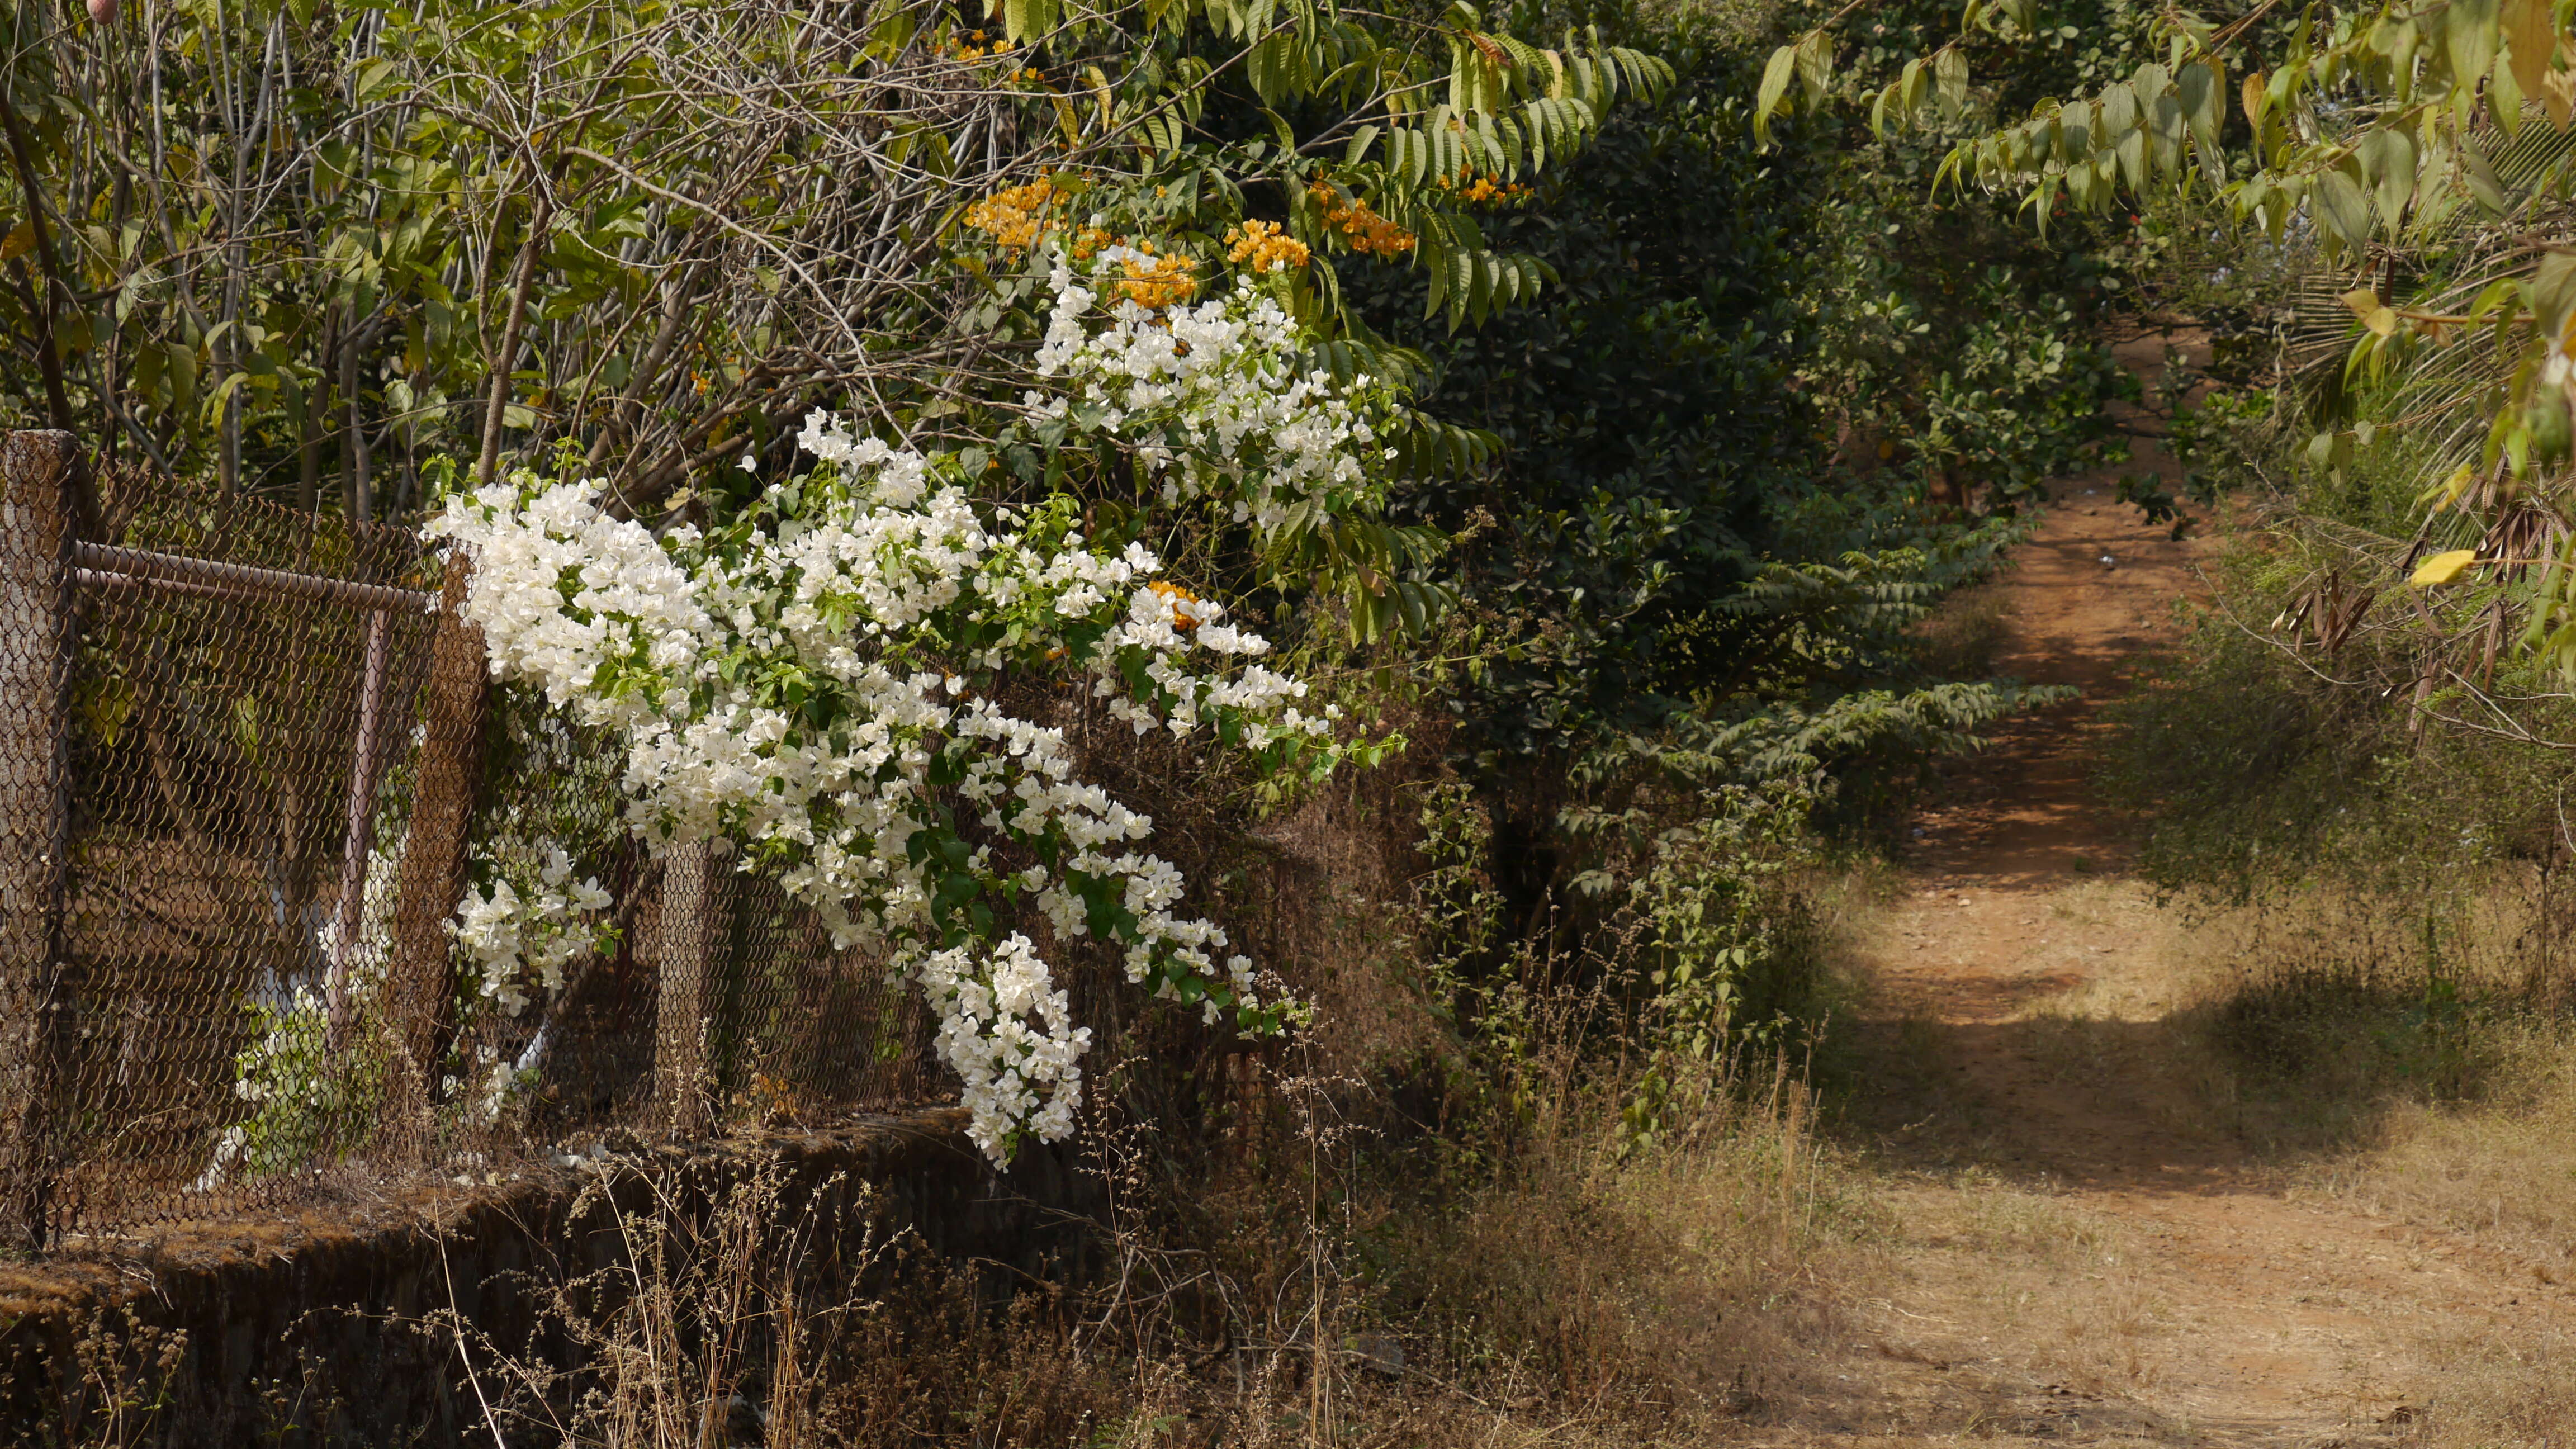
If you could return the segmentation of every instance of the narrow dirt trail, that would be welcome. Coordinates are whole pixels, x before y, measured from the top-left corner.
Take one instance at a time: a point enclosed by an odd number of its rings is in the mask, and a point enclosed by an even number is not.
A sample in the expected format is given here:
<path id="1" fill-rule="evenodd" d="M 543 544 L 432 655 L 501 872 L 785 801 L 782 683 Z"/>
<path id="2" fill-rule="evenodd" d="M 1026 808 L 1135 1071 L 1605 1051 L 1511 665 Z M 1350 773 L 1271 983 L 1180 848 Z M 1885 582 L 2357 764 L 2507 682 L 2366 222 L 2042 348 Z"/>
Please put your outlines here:
<path id="1" fill-rule="evenodd" d="M 2083 1444 L 2352 1446 L 2400 1441 L 2438 1388 L 2442 1345 L 2496 1340 L 2576 1313 L 2570 1290 L 2449 1236 L 2370 1217 L 2346 1200 L 2304 1190 L 2292 1165 L 2262 1159 L 2226 1130 L 2171 1014 L 2187 1000 L 2191 940 L 2126 872 L 2131 842 L 2095 799 L 2087 750 L 2143 652 L 2173 641 L 2203 542 L 2175 542 L 2111 500 L 2117 472 L 2063 483 L 2044 526 L 2000 584 L 2006 632 L 1998 672 L 2083 689 L 2083 700 L 2016 720 L 1925 817 L 1901 873 L 1903 891 L 1864 949 L 1876 993 L 1868 1010 L 1889 1083 L 1872 1109 L 1893 1223 L 1855 1279 L 1865 1296 L 1846 1304 L 1842 1349 L 1824 1371 L 1776 1398 L 1782 1443 L 1912 1445 L 1961 1438 Z M 2149 335 L 2123 349 L 2133 369 L 2155 368 L 2165 339 Z M 2129 465 L 2174 470 L 2159 448 Z"/>

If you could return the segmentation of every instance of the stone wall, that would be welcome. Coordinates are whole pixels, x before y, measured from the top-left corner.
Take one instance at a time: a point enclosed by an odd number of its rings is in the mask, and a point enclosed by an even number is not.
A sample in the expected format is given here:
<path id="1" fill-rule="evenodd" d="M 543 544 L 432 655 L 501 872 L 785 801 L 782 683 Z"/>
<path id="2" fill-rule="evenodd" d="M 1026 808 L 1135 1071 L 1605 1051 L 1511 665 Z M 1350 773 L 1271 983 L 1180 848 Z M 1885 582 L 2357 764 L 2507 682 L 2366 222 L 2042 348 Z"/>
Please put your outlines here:
<path id="1" fill-rule="evenodd" d="M 1028 1148 L 1008 1172 L 997 1172 L 964 1140 L 959 1108 L 858 1120 L 827 1131 L 763 1131 L 696 1147 L 616 1153 L 605 1161 L 520 1170 L 516 1179 L 409 1202 L 319 1207 L 285 1220 L 183 1226 L 150 1241 L 72 1252 L 0 1271 L 0 1443 L 197 1445 L 477 1443 L 487 1439 L 451 1333 L 427 1325 L 449 1306 L 512 1354 L 557 1358 L 567 1350 L 539 1327 L 532 1295 L 553 1283 L 618 1262 L 621 1244 L 607 1197 L 632 1212 L 658 1191 L 709 1196 L 775 1162 L 790 1184 L 787 1200 L 813 1203 L 824 1226 L 816 1251 L 872 1262 L 858 1287 L 891 1285 L 898 1255 L 915 1271 L 943 1262 L 976 1274 L 996 1298 L 1014 1281 L 1076 1279 L 1085 1273 L 1100 1204 L 1068 1153 Z M 116 1381 L 123 1377 L 159 1408 L 124 1414 L 136 1433 L 114 1438 Z M 905 1255 L 866 1252 L 903 1239 Z"/>

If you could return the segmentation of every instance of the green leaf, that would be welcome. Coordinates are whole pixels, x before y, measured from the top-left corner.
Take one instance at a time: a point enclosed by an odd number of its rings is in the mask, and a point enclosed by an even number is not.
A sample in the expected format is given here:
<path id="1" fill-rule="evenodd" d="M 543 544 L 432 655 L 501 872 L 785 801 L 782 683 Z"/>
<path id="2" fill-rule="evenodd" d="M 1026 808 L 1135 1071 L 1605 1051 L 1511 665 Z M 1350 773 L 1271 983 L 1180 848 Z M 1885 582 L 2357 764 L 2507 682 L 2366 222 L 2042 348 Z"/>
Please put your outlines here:
<path id="1" fill-rule="evenodd" d="M 2227 88 L 2223 70 L 2215 60 L 2207 60 L 2184 67 L 2176 80 L 2180 103 L 2194 137 L 2203 171 L 2213 185 L 2224 181 L 2227 171 L 2219 140 L 2226 120 Z"/>
<path id="2" fill-rule="evenodd" d="M 881 62 L 891 62 L 911 42 L 916 30 L 916 13 L 908 7 L 895 7 L 873 28 L 870 41 L 862 53 Z"/>
<path id="3" fill-rule="evenodd" d="M 2383 227 L 2393 236 L 2413 192 L 2418 172 L 2414 140 L 2408 132 L 2392 126 L 2377 128 L 2364 135 L 2355 150 L 2366 175 L 2377 177 L 2373 196 Z"/>
<path id="4" fill-rule="evenodd" d="M 2133 126 L 2115 133 L 2113 150 L 2126 183 L 2133 192 L 2143 191 L 2150 178 L 2147 133 L 2143 128 Z"/>
<path id="5" fill-rule="evenodd" d="M 2456 149 L 2455 155 L 2467 187 L 2478 202 L 2499 216 L 2510 210 L 2510 204 L 2488 160 L 2478 148 L 2463 141 Z"/>
<path id="6" fill-rule="evenodd" d="M 1939 52 L 1935 58 L 1935 72 L 1937 99 L 1940 111 L 1945 120 L 1955 120 L 1965 111 L 1969 93 L 1969 75 L 1967 61 L 1963 51 L 1953 44 Z"/>
<path id="7" fill-rule="evenodd" d="M 2396 314 L 2386 306 L 2371 288 L 2359 288 L 2342 294 L 2341 299 L 2370 332 L 2382 337 L 2393 336 L 2399 324 Z"/>
<path id="8" fill-rule="evenodd" d="M 1824 30 L 1810 31 L 1798 44 L 1796 70 L 1803 91 L 1806 108 L 1811 112 L 1821 110 L 1831 81 L 1835 43 Z"/>
<path id="9" fill-rule="evenodd" d="M 2518 135 L 2523 118 L 2524 98 L 2513 68 L 2508 65 L 2497 65 L 2488 80 L 2487 101 L 2488 109 L 2496 124 L 2508 139 Z"/>
<path id="10" fill-rule="evenodd" d="M 2567 336 L 2571 327 L 2576 327 L 2576 256 L 2554 251 L 2543 254 L 2534 274 L 2532 284 L 2532 308 L 2537 326 L 2544 340 L 2554 342 Z"/>
<path id="11" fill-rule="evenodd" d="M 2357 248 L 2366 242 L 2371 232 L 2371 210 L 2359 184 L 2347 169 L 2340 167 L 2322 172 L 2316 179 L 2314 195 L 2320 219 L 2331 233 L 2349 247 Z"/>
<path id="12" fill-rule="evenodd" d="M 2068 106 L 2053 118 L 2053 129 L 2056 138 L 2054 147 L 2056 159 L 2071 170 L 2090 159 L 2094 143 L 2095 109 L 2090 102 Z"/>
<path id="13" fill-rule="evenodd" d="M 1758 142 L 1766 147 L 1771 143 L 1770 126 L 1772 116 L 1780 107 L 1798 65 L 1798 48 L 1795 44 L 1774 49 L 1757 89 L 1753 122 Z"/>
<path id="14" fill-rule="evenodd" d="M 2459 91 L 2472 91 L 2494 63 L 2498 36 L 2497 20 L 2498 0 L 2449 0 L 2448 8 L 2440 12 L 2445 55 L 2450 67 L 2452 85 Z"/>

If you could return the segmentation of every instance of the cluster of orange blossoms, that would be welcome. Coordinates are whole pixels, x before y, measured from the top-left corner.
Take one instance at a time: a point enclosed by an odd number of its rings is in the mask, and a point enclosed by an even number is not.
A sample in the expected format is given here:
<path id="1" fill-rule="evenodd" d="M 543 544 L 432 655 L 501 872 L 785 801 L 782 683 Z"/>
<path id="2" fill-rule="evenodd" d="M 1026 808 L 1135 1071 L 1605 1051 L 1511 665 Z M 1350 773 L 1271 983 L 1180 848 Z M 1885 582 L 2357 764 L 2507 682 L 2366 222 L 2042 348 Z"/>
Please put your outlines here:
<path id="1" fill-rule="evenodd" d="M 1051 182 L 1043 179 L 995 193 L 969 206 L 964 223 L 991 236 L 998 245 L 1011 252 L 1029 249 L 1048 237 L 1061 235 L 1064 248 L 1073 261 L 1088 261 L 1109 246 L 1129 246 L 1134 253 L 1119 262 L 1124 276 L 1111 282 L 1109 291 L 1151 309 L 1162 309 L 1191 299 L 1198 287 L 1194 263 L 1186 255 L 1159 255 L 1152 240 L 1130 242 L 1091 225 L 1068 226 L 1053 215 L 1059 196 Z"/>
<path id="2" fill-rule="evenodd" d="M 939 52 L 957 59 L 966 60 L 1004 54 L 1014 49 L 1014 43 L 1006 38 L 993 39 L 988 44 L 985 30 L 977 30 L 961 35 L 953 35 L 948 43 L 938 48 Z"/>
<path id="3" fill-rule="evenodd" d="M 1475 175 L 1471 169 L 1462 169 L 1456 178 L 1442 178 L 1438 184 L 1444 189 L 1456 191 L 1461 200 L 1472 203 L 1495 201 L 1512 202 L 1527 198 L 1531 193 L 1530 188 L 1520 184 L 1502 184 L 1497 177 Z"/>
<path id="4" fill-rule="evenodd" d="M 1031 246 L 1049 229 L 1045 215 L 1054 206 L 1056 193 L 1051 183 L 1043 179 L 995 193 L 970 205 L 965 217 L 966 224 L 992 236 L 1004 249 L 1019 250 Z"/>
<path id="5" fill-rule="evenodd" d="M 969 206 L 964 223 L 993 237 L 997 244 L 1009 251 L 1025 250 L 1045 238 L 1064 231 L 1066 249 L 1074 260 L 1087 261 L 1105 247 L 1121 242 L 1102 228 L 1086 225 L 1067 227 L 1051 216 L 1059 197 L 1050 180 L 1043 179 L 998 192 Z"/>
<path id="6" fill-rule="evenodd" d="M 1058 231 L 1066 231 L 1067 250 L 1076 261 L 1088 260 L 1105 246 L 1116 244 L 1118 239 L 1100 228 L 1085 225 L 1066 228 L 1049 214 L 1057 204 L 1057 193 L 1050 181 L 1044 179 L 995 193 L 969 206 L 964 223 L 993 237 L 996 243 L 1010 252 L 1024 250 Z"/>
<path id="7" fill-rule="evenodd" d="M 1342 232 L 1355 252 L 1388 256 L 1411 250 L 1418 244 L 1416 236 L 1374 212 L 1366 202 L 1355 197 L 1345 203 L 1337 190 L 1327 183 L 1317 182 L 1310 187 L 1310 194 L 1322 208 L 1326 226 Z"/>
<path id="8" fill-rule="evenodd" d="M 1272 223 L 1252 219 L 1226 233 L 1228 245 L 1227 259 L 1230 263 L 1248 266 L 1260 273 L 1305 267 L 1310 257 L 1309 249 Z"/>
<path id="9" fill-rule="evenodd" d="M 1197 283 L 1193 261 L 1184 255 L 1155 255 L 1155 246 L 1150 240 L 1133 243 L 1129 255 L 1119 260 L 1125 279 L 1112 282 L 1110 290 L 1150 310 L 1170 307 L 1188 301 L 1196 293 Z"/>

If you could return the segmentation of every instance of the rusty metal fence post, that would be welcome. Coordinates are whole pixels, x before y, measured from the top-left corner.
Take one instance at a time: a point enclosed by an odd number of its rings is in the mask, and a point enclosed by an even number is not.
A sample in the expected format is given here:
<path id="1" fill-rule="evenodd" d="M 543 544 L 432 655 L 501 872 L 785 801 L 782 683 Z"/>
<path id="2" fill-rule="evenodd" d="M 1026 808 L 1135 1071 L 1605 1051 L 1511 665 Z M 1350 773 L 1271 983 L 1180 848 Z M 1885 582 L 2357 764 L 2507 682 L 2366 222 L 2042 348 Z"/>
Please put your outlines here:
<path id="1" fill-rule="evenodd" d="M 350 1021 L 350 965 L 365 913 L 366 886 L 372 851 L 376 795 L 381 763 L 380 741 L 384 711 L 390 617 L 383 609 L 369 612 L 356 734 L 353 740 L 340 897 L 336 913 L 336 948 L 329 966 L 326 992 L 328 1041 L 335 1052 L 345 1044 Z"/>
<path id="2" fill-rule="evenodd" d="M 661 887 L 657 973 L 655 1061 L 655 1103 L 663 1128 L 676 1139 L 701 1135 L 707 1126 L 706 1085 L 709 1075 L 706 1057 L 718 930 L 726 918 L 724 894 L 731 872 L 719 861 L 709 841 L 697 840 L 673 847 L 667 855 Z"/>
<path id="3" fill-rule="evenodd" d="M 489 679 L 483 633 L 462 614 L 471 565 L 461 553 L 450 553 L 422 702 L 421 734 L 411 839 L 397 879 L 386 987 L 389 1018 L 399 1047 L 387 1098 L 388 1124 L 397 1133 L 414 1132 L 420 1150 L 430 1146 L 428 1115 L 441 1057 L 453 1032 L 455 992 L 451 942 L 445 925 L 464 891 L 466 856 L 480 786 Z"/>
<path id="4" fill-rule="evenodd" d="M 70 555 L 77 446 L 69 432 L 11 432 L 0 445 L 0 1193 L 0 1236 L 32 1250 L 45 1244 L 53 1173 L 47 1138 L 55 1034 L 66 1006 L 59 998 L 68 845 L 67 690 L 71 640 Z"/>

